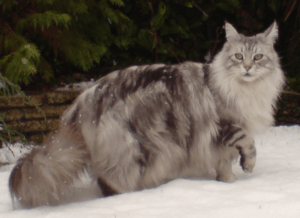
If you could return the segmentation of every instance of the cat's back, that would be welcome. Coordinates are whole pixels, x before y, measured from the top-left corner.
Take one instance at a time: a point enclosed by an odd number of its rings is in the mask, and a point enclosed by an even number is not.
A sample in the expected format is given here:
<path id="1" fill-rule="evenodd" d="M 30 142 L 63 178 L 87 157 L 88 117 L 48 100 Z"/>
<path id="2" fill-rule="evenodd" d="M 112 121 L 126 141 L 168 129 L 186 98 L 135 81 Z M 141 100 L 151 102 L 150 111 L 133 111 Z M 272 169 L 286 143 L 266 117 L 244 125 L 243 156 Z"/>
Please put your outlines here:
<path id="1" fill-rule="evenodd" d="M 91 131 L 101 124 L 107 127 L 116 121 L 118 123 L 122 123 L 126 126 L 139 126 L 140 129 L 149 128 L 155 128 L 156 123 L 164 128 L 177 129 L 178 131 L 187 127 L 179 127 L 185 125 L 190 129 L 196 130 L 202 126 L 206 126 L 211 135 L 215 135 L 218 116 L 215 109 L 216 107 L 211 93 L 206 83 L 205 65 L 193 62 L 186 62 L 181 64 L 171 65 L 158 64 L 138 66 L 133 66 L 120 70 L 112 72 L 96 81 L 95 85 L 83 92 L 62 116 L 62 124 L 65 125 L 76 123 L 82 131 L 86 132 L 87 138 L 94 138 L 89 136 L 97 133 Z"/>
<path id="2" fill-rule="evenodd" d="M 203 66 L 201 63 L 189 62 L 171 65 L 157 64 L 137 66 L 133 66 L 112 72 L 97 81 L 94 87 L 96 90 L 95 94 L 104 98 L 114 95 L 117 98 L 124 100 L 129 96 L 138 93 L 148 94 L 147 93 L 153 94 L 153 92 L 161 92 L 168 91 L 170 95 L 177 96 L 185 93 L 181 93 L 191 85 L 196 84 L 199 86 L 203 86 L 205 81 L 204 79 L 205 75 Z"/>
<path id="3" fill-rule="evenodd" d="M 86 106 L 90 101 L 95 105 L 101 105 L 101 111 L 104 112 L 112 108 L 117 103 L 121 101 L 130 103 L 130 101 L 134 101 L 138 99 L 152 98 L 158 95 L 162 97 L 163 96 L 171 101 L 183 101 L 191 95 L 200 94 L 205 86 L 205 74 L 203 64 L 194 62 L 185 62 L 185 63 L 170 65 L 158 64 L 135 66 L 128 67 L 124 69 L 113 71 L 95 82 L 95 84 L 90 88 L 84 91 L 77 99 L 74 103 L 74 105 L 81 104 L 79 105 Z"/>

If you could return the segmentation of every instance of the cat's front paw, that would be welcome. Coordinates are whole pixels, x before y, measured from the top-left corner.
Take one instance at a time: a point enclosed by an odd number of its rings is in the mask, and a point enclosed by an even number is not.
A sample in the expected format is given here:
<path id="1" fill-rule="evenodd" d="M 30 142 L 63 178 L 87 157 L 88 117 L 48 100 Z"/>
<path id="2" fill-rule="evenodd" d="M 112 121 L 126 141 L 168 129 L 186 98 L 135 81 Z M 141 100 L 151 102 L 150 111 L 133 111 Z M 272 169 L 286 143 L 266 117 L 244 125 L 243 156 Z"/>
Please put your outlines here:
<path id="1" fill-rule="evenodd" d="M 242 167 L 243 171 L 247 173 L 251 173 L 252 172 L 255 165 L 255 162 L 256 158 L 254 157 L 250 158 L 250 157 L 247 158 L 241 157 L 240 164 Z"/>
<path id="2" fill-rule="evenodd" d="M 221 174 L 217 175 L 216 181 L 217 179 L 217 181 L 228 182 L 233 182 L 235 181 L 235 177 L 233 173 L 228 173 L 226 174 Z"/>

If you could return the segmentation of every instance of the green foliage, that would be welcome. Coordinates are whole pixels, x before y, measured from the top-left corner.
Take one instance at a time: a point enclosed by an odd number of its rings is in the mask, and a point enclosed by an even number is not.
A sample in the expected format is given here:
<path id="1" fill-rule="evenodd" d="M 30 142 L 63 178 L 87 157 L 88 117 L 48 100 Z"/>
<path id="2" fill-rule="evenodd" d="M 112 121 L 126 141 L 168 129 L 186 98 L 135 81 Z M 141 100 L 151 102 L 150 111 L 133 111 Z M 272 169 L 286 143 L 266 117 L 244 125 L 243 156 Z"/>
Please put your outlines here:
<path id="1" fill-rule="evenodd" d="M 20 95 L 23 99 L 23 100 L 28 102 L 31 105 L 35 106 L 35 108 L 43 113 L 46 121 L 46 117 L 44 113 L 40 107 L 32 102 L 30 98 L 21 90 L 20 86 L 17 85 L 12 82 L 7 78 L 4 76 L 0 74 L 0 95 L 2 96 L 6 96 L 10 99 L 11 95 L 16 94 Z M 15 130 L 10 129 L 6 123 L 4 119 L 8 116 L 0 112 L 0 128 L 1 126 L 0 135 L 0 141 L 3 142 L 12 141 L 12 136 L 18 136 L 19 140 L 26 143 L 27 141 L 24 135 Z"/>
<path id="2" fill-rule="evenodd" d="M 1 126 L 0 135 L 0 142 L 3 142 L 12 141 L 12 136 L 19 136 L 21 141 L 27 142 L 23 134 L 19 133 L 18 131 L 9 129 L 4 119 L 8 116 L 0 112 L 0 128 Z M 5 77 L 3 77 L 0 73 L 0 81 L 1 85 L 0 92 L 1 95 L 5 95 L 10 96 L 11 94 L 18 93 L 24 94 L 19 86 L 14 84 Z"/>
<path id="3" fill-rule="evenodd" d="M 25 18 L 19 20 L 17 24 L 17 28 L 18 32 L 22 32 L 23 31 L 25 27 L 32 27 L 35 29 L 40 27 L 43 32 L 43 30 L 52 26 L 57 25 L 55 26 L 61 25 L 65 28 L 68 29 L 68 28 L 71 23 L 71 16 L 68 14 L 60 14 L 54 11 L 47 11 L 43 13 L 37 13 L 30 15 Z"/>
<path id="4" fill-rule="evenodd" d="M 227 0 L 225 1 L 219 1 L 219 3 L 217 3 L 217 7 L 224 11 L 228 12 L 232 12 L 230 13 L 234 12 L 235 7 L 239 6 L 239 0 Z"/>
<path id="5" fill-rule="evenodd" d="M 4 17 L 0 22 L 0 26 L 2 30 L 0 34 L 0 69 L 5 76 L 13 82 L 19 84 L 23 83 L 28 84 L 33 76 L 37 73 L 46 80 L 50 80 L 55 74 L 64 73 L 58 71 L 61 65 L 80 67 L 83 71 L 87 71 L 96 64 L 100 62 L 101 57 L 106 53 L 107 47 L 112 43 L 110 38 L 111 34 L 110 22 L 118 24 L 122 24 L 122 20 L 129 20 L 123 13 L 113 8 L 112 5 L 119 7 L 124 6 L 123 0 L 111 0 L 108 2 L 105 0 L 96 1 L 74 0 L 67 1 L 51 0 L 46 1 L 34 0 L 29 1 L 23 0 L 18 1 L 18 4 L 12 4 L 13 1 L 8 1 L 0 1 L 1 13 Z M 125 46 L 129 43 L 119 41 L 120 45 Z M 94 22 L 100 25 L 93 27 Z"/>
<path id="6" fill-rule="evenodd" d="M 17 85 L 13 83 L 8 79 L 0 74 L 0 95 L 9 96 L 15 93 L 19 93 L 21 92 L 21 88 Z"/>
<path id="7" fill-rule="evenodd" d="M 134 1 L 126 0 L 69 0 L 65 1 L 57 0 L 19 0 L 17 4 L 9 0 L 0 0 L 0 14 L 3 18 L 0 22 L 0 71 L 7 77 L 18 84 L 29 83 L 32 79 L 56 82 L 59 76 L 70 76 L 75 71 L 83 74 L 90 73 L 104 74 L 114 69 L 134 64 L 140 64 L 158 62 L 174 63 L 187 60 L 204 61 L 203 57 L 210 51 L 213 56 L 219 50 L 224 40 L 224 33 L 222 26 L 226 19 L 245 34 L 251 34 L 262 31 L 276 19 L 280 27 L 280 37 L 277 46 L 282 57 L 283 65 L 288 74 L 290 87 L 299 91 L 299 74 L 300 42 L 298 38 L 300 26 L 300 0 L 291 1 L 279 0 L 256 0 L 252 1 L 242 0 L 198 0 L 176 1 L 164 0 L 160 1 L 138 0 Z M 30 50 L 25 46 L 30 45 Z"/>
<path id="8" fill-rule="evenodd" d="M 111 3 L 120 7 L 120 6 L 124 6 L 125 5 L 123 1 L 121 0 L 109 0 Z"/>
<path id="9" fill-rule="evenodd" d="M 19 140 L 26 143 L 27 141 L 24 135 L 15 130 L 12 130 L 9 128 L 8 127 L 4 120 L 4 119 L 8 117 L 4 114 L 0 113 L 0 124 L 2 124 L 0 134 L 0 142 L 4 143 L 5 142 L 10 141 L 11 143 L 12 139 L 12 136 L 19 136 Z"/>
<path id="10" fill-rule="evenodd" d="M 40 54 L 39 51 L 35 45 L 36 44 L 27 44 L 20 47 L 13 53 L 4 56 L 2 60 L 0 60 L 0 68 L 4 70 L 5 73 L 6 71 L 7 78 L 16 83 L 21 82 L 23 82 L 28 83 L 29 81 L 30 75 L 34 74 L 37 71 L 36 66 L 40 58 Z"/>
<path id="11" fill-rule="evenodd" d="M 85 41 L 79 40 L 75 38 L 69 38 L 69 40 L 64 42 L 66 43 L 62 45 L 61 50 L 64 53 L 66 60 L 70 62 L 70 63 L 74 63 L 75 66 L 82 67 L 82 69 L 86 71 L 90 69 L 93 65 L 95 63 L 99 63 L 101 57 L 106 51 L 107 50 L 105 46 L 93 44 L 87 41 Z M 65 34 L 70 34 L 70 37 L 72 36 L 71 32 L 65 32 Z M 62 38 L 63 42 L 65 38 Z"/>

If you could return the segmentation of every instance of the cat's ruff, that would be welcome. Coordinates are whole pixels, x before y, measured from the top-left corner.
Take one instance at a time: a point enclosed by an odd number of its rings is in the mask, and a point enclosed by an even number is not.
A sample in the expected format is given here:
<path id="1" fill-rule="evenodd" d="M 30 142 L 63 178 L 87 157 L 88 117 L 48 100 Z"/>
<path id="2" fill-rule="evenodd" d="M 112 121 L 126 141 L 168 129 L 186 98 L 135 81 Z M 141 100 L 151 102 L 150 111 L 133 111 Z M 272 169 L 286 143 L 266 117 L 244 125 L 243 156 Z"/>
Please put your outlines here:
<path id="1" fill-rule="evenodd" d="M 95 85 L 83 92 L 63 114 L 58 130 L 52 133 L 44 143 L 19 160 L 10 176 L 9 185 L 14 208 L 30 208 L 45 205 L 57 205 L 76 200 L 78 196 L 74 193 L 75 183 L 83 172 L 87 172 L 98 185 L 104 196 L 155 187 L 176 178 L 210 178 L 228 182 L 234 181 L 235 177 L 232 172 L 232 164 L 240 155 L 240 164 L 245 172 L 252 172 L 255 164 L 256 152 L 252 136 L 273 124 L 274 108 L 284 82 L 284 76 L 279 63 L 279 59 L 273 47 L 278 34 L 277 25 L 275 21 L 266 31 L 251 37 L 246 37 L 236 31 L 229 23 L 224 24 L 227 40 L 222 49 L 216 56 L 211 65 L 189 62 L 173 65 L 157 64 L 131 67 L 113 72 L 98 80 Z"/>

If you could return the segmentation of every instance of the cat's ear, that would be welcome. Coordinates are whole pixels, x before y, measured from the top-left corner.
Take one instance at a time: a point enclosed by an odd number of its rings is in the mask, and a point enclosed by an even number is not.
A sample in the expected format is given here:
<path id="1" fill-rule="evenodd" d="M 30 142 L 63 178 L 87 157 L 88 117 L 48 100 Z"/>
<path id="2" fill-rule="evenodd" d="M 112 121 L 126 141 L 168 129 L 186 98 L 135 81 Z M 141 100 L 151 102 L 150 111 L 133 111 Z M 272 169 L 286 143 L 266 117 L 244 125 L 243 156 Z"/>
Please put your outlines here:
<path id="1" fill-rule="evenodd" d="M 232 42 L 240 39 L 241 38 L 239 34 L 233 26 L 227 22 L 225 22 L 225 29 L 227 41 Z"/>
<path id="2" fill-rule="evenodd" d="M 274 44 L 276 40 L 278 37 L 278 26 L 275 20 L 274 22 L 263 34 L 265 37 L 268 44 Z"/>

